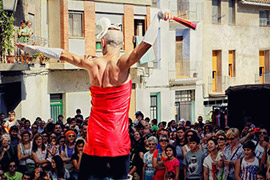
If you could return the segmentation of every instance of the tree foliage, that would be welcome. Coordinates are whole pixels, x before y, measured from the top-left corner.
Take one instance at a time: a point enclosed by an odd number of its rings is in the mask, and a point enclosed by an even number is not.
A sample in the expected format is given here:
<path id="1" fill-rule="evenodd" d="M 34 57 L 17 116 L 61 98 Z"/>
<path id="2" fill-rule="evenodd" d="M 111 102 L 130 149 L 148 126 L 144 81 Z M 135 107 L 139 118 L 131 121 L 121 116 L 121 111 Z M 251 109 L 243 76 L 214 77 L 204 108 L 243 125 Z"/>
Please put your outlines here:
<path id="1" fill-rule="evenodd" d="M 14 20 L 13 13 L 9 12 L 3 10 L 2 5 L 2 0 L 0 0 L 0 50 L 1 56 L 5 55 L 7 51 L 8 53 L 11 52 L 13 49 L 13 45 L 12 40 L 14 36 L 14 26 L 13 24 Z"/>

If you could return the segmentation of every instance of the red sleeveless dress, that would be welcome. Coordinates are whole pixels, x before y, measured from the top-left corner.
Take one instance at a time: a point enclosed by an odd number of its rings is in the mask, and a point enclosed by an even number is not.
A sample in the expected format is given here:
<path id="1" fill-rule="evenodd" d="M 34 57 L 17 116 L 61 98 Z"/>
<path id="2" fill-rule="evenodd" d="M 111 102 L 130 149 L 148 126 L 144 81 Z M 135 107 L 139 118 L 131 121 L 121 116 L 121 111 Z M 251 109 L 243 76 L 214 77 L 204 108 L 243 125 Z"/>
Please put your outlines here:
<path id="1" fill-rule="evenodd" d="M 92 106 L 90 115 L 88 123 L 87 138 L 84 148 L 83 152 L 88 155 L 104 157 L 111 157 L 124 156 L 129 154 L 131 144 L 129 134 L 129 113 L 130 101 L 132 85 L 132 80 L 125 84 L 118 87 L 107 87 L 107 88 L 91 86 L 90 89 L 92 97 L 92 101 L 91 102 Z"/>

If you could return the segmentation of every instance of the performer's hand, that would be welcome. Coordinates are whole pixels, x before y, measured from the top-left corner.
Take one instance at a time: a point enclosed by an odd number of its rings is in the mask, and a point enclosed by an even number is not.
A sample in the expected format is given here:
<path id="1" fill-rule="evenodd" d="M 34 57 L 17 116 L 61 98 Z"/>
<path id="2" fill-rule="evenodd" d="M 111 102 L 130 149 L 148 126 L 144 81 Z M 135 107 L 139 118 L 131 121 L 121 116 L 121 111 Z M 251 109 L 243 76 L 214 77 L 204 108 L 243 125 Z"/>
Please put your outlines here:
<path id="1" fill-rule="evenodd" d="M 25 44 L 17 43 L 16 42 L 16 46 L 20 49 L 23 50 L 26 45 Z"/>
<path id="2" fill-rule="evenodd" d="M 174 15 L 173 16 L 172 12 L 166 11 L 163 13 L 163 19 L 166 21 L 172 19 L 173 19 Z"/>

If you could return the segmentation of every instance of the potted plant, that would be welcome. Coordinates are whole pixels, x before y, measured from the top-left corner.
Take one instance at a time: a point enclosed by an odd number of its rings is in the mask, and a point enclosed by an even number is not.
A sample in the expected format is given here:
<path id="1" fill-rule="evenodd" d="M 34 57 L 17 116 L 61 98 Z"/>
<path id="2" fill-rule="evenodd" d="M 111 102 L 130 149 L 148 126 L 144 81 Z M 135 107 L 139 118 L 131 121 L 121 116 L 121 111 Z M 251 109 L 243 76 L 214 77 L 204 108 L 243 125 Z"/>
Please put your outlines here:
<path id="1" fill-rule="evenodd" d="M 0 57 L 1 61 L 5 61 L 6 59 L 6 55 L 10 55 L 14 47 L 13 48 L 12 40 L 14 36 L 14 26 L 13 24 L 14 20 L 13 13 L 7 12 L 3 10 L 2 5 L 2 1 L 0 1 Z M 14 59 L 12 57 L 13 61 L 14 63 Z M 9 58 L 10 60 L 10 57 Z"/>

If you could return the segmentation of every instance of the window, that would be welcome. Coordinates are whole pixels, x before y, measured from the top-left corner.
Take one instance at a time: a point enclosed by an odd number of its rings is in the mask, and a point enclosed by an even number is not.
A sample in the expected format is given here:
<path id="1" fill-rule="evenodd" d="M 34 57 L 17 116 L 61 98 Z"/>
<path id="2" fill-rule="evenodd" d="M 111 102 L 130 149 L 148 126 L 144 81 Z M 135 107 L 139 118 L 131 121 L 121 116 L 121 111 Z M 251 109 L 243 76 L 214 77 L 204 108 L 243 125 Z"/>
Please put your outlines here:
<path id="1" fill-rule="evenodd" d="M 122 28 L 121 29 L 122 32 L 123 16 L 122 14 L 112 14 L 100 13 L 96 13 L 95 15 L 96 21 L 99 21 L 102 17 L 106 17 L 106 18 L 110 19 L 112 25 L 118 25 Z M 100 40 L 96 40 L 96 48 L 97 50 L 101 50 L 102 49 L 101 46 L 101 42 Z"/>
<path id="2" fill-rule="evenodd" d="M 212 23 L 221 23 L 221 4 L 220 0 L 212 0 Z"/>
<path id="3" fill-rule="evenodd" d="M 63 107 L 62 98 L 62 94 L 51 94 L 50 97 L 50 105 L 51 119 L 53 119 L 54 123 L 57 121 L 58 117 L 58 115 L 63 114 Z"/>
<path id="4" fill-rule="evenodd" d="M 229 0 L 229 24 L 234 25 L 235 23 L 235 0 Z"/>
<path id="5" fill-rule="evenodd" d="M 235 77 L 235 50 L 230 50 L 229 53 L 229 77 Z"/>
<path id="6" fill-rule="evenodd" d="M 151 95 L 150 98 L 150 118 L 153 119 L 157 119 L 158 115 L 158 99 L 157 95 Z"/>
<path id="7" fill-rule="evenodd" d="M 70 11 L 69 14 L 69 36 L 72 37 L 83 37 L 83 13 L 81 12 L 76 12 Z"/>
<path id="8" fill-rule="evenodd" d="M 222 66 L 221 61 L 222 63 L 221 56 L 221 50 L 213 50 L 212 53 L 212 86 L 213 84 L 212 88 L 212 92 L 221 92 L 222 90 Z"/>
<path id="9" fill-rule="evenodd" d="M 269 65 L 269 50 L 263 50 L 259 51 L 259 83 L 261 84 L 265 83 L 269 83 L 269 68 L 270 70 Z"/>
<path id="10" fill-rule="evenodd" d="M 186 120 L 192 120 L 193 115 L 193 111 L 192 110 L 194 105 L 195 97 L 195 91 L 193 90 L 186 90 L 182 91 L 175 91 L 175 106 L 176 112 L 175 116 L 176 120 L 181 120 L 179 119 L 183 118 Z"/>
<path id="11" fill-rule="evenodd" d="M 269 20 L 269 11 L 267 10 L 263 10 L 265 11 L 259 11 L 260 26 L 269 26 L 270 22 L 269 24 L 270 21 Z"/>

